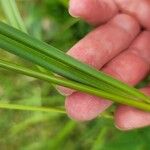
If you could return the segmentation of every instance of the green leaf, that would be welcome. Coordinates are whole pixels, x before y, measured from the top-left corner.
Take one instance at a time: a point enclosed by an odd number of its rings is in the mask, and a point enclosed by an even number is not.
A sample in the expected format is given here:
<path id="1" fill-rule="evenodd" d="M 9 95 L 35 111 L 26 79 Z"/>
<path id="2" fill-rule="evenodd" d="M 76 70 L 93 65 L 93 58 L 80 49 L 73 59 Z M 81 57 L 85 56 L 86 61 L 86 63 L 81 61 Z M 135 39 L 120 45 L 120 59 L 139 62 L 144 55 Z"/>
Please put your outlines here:
<path id="1" fill-rule="evenodd" d="M 138 90 L 123 83 L 107 75 L 92 68 L 87 65 L 82 63 L 67 55 L 55 48 L 28 35 L 5 24 L 1 22 L 0 23 L 0 40 L 1 38 L 0 44 L 1 48 L 2 48 L 8 51 L 21 57 L 31 61 L 45 68 L 66 78 L 77 81 L 78 82 L 107 91 L 107 92 L 116 94 L 116 95 L 120 94 L 128 98 L 143 100 L 144 101 L 149 102 L 149 98 L 142 93 L 138 91 Z"/>
<path id="2" fill-rule="evenodd" d="M 0 108 L 3 109 L 8 109 L 21 110 L 32 111 L 36 111 L 40 112 L 38 111 L 45 112 L 50 112 L 66 114 L 66 112 L 64 110 L 56 108 L 54 108 L 46 107 L 48 108 L 44 107 L 31 106 L 23 105 L 18 104 L 20 105 L 14 104 L 0 103 Z"/>
<path id="3" fill-rule="evenodd" d="M 59 85 L 61 85 L 67 87 L 84 92 L 100 97 L 101 97 L 112 100 L 112 101 L 123 104 L 135 107 L 146 111 L 150 111 L 150 105 L 143 102 L 142 102 L 135 100 L 131 99 L 127 99 L 121 96 L 116 95 L 108 93 L 99 89 L 79 83 L 78 82 L 67 79 L 62 78 L 60 77 L 56 77 L 53 75 L 47 75 L 43 73 L 26 68 L 9 62 L 3 61 L 5 60 L 0 60 L 0 67 L 11 70 L 15 71 L 22 74 L 37 78 L 45 81 Z"/>
<path id="4" fill-rule="evenodd" d="M 18 8 L 15 2 L 15 0 L 0 0 L 1 5 L 8 21 L 9 23 L 10 24 L 14 27 L 21 30 L 22 31 L 27 33 L 27 32 L 22 19 L 19 12 Z"/>

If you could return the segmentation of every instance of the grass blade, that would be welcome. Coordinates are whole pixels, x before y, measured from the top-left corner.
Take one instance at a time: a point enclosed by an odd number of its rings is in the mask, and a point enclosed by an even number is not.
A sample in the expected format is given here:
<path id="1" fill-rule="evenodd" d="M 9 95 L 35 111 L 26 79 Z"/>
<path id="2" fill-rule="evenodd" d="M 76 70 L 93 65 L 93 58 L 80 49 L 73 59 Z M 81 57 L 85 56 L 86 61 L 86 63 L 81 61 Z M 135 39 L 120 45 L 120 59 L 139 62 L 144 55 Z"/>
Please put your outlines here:
<path id="1" fill-rule="evenodd" d="M 65 76 L 66 75 L 72 79 L 82 81 L 80 82 L 91 86 L 96 87 L 100 89 L 102 89 L 111 93 L 115 93 L 117 95 L 118 93 L 124 95 L 128 98 L 129 98 L 127 94 L 127 96 L 121 91 L 117 89 L 111 89 L 113 88 L 109 85 L 104 83 L 101 84 L 101 82 L 97 80 L 96 80 L 90 76 L 88 76 L 82 73 L 78 73 L 75 69 L 65 65 L 60 62 L 57 62 L 55 59 L 51 58 L 48 57 L 42 54 L 32 50 L 32 49 L 25 46 L 21 44 L 16 42 L 17 41 L 12 41 L 12 40 L 2 35 L 0 35 L 0 44 L 2 48 L 7 49 L 11 52 L 22 57 L 31 61 L 43 67 L 56 73 L 60 73 L 61 76 Z M 23 54 L 22 51 L 19 50 L 23 50 L 24 52 Z M 92 81 L 95 83 L 90 82 L 88 81 Z M 71 73 L 74 72 L 73 74 Z"/>
<path id="2" fill-rule="evenodd" d="M 59 113 L 66 114 L 65 110 L 60 109 L 56 108 L 52 108 L 46 107 L 48 108 L 44 107 L 30 106 L 22 105 L 18 104 L 20 105 L 14 104 L 10 104 L 0 103 L 0 108 L 3 109 L 10 109 L 19 110 L 34 111 L 49 112 Z"/>
<path id="3" fill-rule="evenodd" d="M 9 23 L 10 24 L 14 27 L 26 33 L 27 33 L 26 29 L 24 25 L 23 21 L 21 17 L 17 6 L 15 0 L 0 0 L 1 5 L 8 21 Z"/>
<path id="4" fill-rule="evenodd" d="M 66 70 L 68 67 L 68 71 L 64 71 L 64 68 L 62 71 L 58 70 L 62 67 L 57 67 L 49 68 L 49 70 L 50 70 L 63 76 L 64 77 L 89 85 L 93 82 L 92 86 L 95 86 L 95 84 L 98 84 L 97 88 L 102 88 L 100 89 L 107 87 L 103 90 L 108 90 L 115 93 L 117 95 L 120 91 L 120 94 L 125 95 L 123 96 L 128 95 L 127 97 L 131 98 L 139 99 L 144 101 L 149 102 L 149 98 L 142 93 L 138 91 L 138 90 L 123 83 L 117 80 L 116 80 L 109 76 L 92 68 L 87 65 L 82 63 L 63 53 L 57 49 L 45 43 L 35 39 L 15 29 L 8 26 L 1 22 L 0 23 L 0 35 L 6 38 L 7 35 L 8 41 L 12 39 L 19 42 L 17 43 L 21 43 L 27 47 L 30 47 L 30 49 L 34 49 L 34 51 L 39 52 L 39 53 L 44 55 L 45 53 L 44 59 L 46 55 L 47 56 L 52 59 L 64 65 L 66 65 Z M 83 80 L 85 81 L 81 81 L 81 74 L 82 74 L 84 73 Z M 76 73 L 77 75 L 77 72 L 80 72 L 80 77 L 73 74 Z M 100 86 L 102 82 L 105 86 L 100 87 Z M 20 51 L 21 54 L 25 53 L 25 51 Z M 47 67 L 46 69 L 51 66 L 47 65 L 49 66 L 44 66 L 42 67 Z M 26 59 L 30 59 L 28 57 L 26 54 Z M 8 50 L 8 46 L 7 49 L 5 46 L 5 48 L 1 46 L 3 48 Z M 93 80 L 88 79 L 92 77 Z M 40 61 L 36 62 L 33 63 L 39 63 Z M 13 53 L 16 53 L 14 49 Z M 113 90 L 109 90 L 112 85 L 111 89 Z M 87 81 L 91 81 L 87 83 L 86 84 Z M 20 56 L 20 54 L 17 54 L 18 55 Z M 107 88 L 108 85 L 109 88 Z M 31 51 L 30 54 L 31 56 Z"/>
<path id="5" fill-rule="evenodd" d="M 150 105 L 143 102 L 138 101 L 130 99 L 127 99 L 123 97 L 111 94 L 89 86 L 73 81 L 66 79 L 58 77 L 56 77 L 52 75 L 47 75 L 43 73 L 41 73 L 37 71 L 32 70 L 18 65 L 7 62 L 3 60 L 0 60 L 0 67 L 7 69 L 12 70 L 19 73 L 33 77 L 46 81 L 52 83 L 59 85 L 63 85 L 63 86 L 67 87 L 84 92 L 100 97 L 107 99 L 109 99 L 113 101 L 118 103 L 135 107 L 146 111 L 150 111 Z"/>

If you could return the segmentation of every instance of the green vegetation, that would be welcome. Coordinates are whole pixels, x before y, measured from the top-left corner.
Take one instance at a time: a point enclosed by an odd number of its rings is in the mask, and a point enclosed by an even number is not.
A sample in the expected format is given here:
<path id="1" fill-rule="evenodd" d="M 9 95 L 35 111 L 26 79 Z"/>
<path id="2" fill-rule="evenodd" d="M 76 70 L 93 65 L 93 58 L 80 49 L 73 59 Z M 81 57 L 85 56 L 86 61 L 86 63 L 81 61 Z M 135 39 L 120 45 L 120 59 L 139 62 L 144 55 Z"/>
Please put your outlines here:
<path id="1" fill-rule="evenodd" d="M 106 113 L 102 117 L 88 123 L 76 123 L 68 118 L 65 113 L 63 108 L 64 102 L 64 97 L 58 94 L 51 83 L 55 83 L 64 85 L 87 92 L 92 90 L 91 94 L 98 93 L 100 97 L 106 91 L 105 95 L 102 97 L 110 98 L 117 102 L 127 104 L 125 99 L 129 98 L 128 104 L 136 107 L 141 106 L 141 109 L 150 110 L 148 102 L 149 98 L 139 92 L 135 89 L 128 86 L 109 77 L 102 73 L 100 75 L 96 70 L 89 68 L 86 64 L 78 68 L 77 67 L 79 63 L 70 57 L 65 57 L 64 53 L 59 52 L 55 47 L 65 52 L 77 41 L 85 35 L 91 28 L 85 23 L 69 16 L 67 9 L 68 0 L 54 0 L 56 1 L 47 0 L 17 1 L 22 17 L 24 21 L 22 21 L 17 8 L 13 0 L 7 0 L 8 6 L 5 0 L 0 0 L 3 4 L 0 11 L 0 19 L 7 22 L 13 26 L 25 32 L 26 32 L 25 25 L 29 34 L 36 38 L 32 38 L 0 22 L 0 44 L 7 50 L 35 63 L 40 66 L 36 66 L 29 62 L 2 50 L 0 50 L 0 66 L 9 69 L 14 70 L 20 73 L 26 74 L 49 82 L 44 82 L 37 79 L 21 75 L 1 69 L 0 78 L 0 108 L 4 108 L 26 110 L 33 110 L 31 111 L 5 110 L 1 109 L 0 129 L 0 149 L 17 149 L 21 150 L 44 149 L 55 149 L 68 150 L 73 149 L 110 150 L 117 149 L 122 150 L 126 149 L 145 150 L 149 149 L 148 141 L 150 140 L 149 132 L 149 128 L 142 129 L 131 131 L 126 133 L 119 131 L 113 127 L 113 120 L 110 116 L 113 112 L 114 106 Z M 52 75 L 50 71 L 52 71 L 61 75 L 68 79 L 59 78 Z M 42 47 L 46 47 L 43 49 L 50 49 L 58 53 L 50 53 L 47 51 L 43 51 Z M 49 46 L 36 40 L 37 38 L 48 43 L 54 47 Z M 118 95 L 118 90 L 120 94 L 123 89 L 127 94 Z M 87 82 L 84 79 L 85 75 L 92 82 Z M 105 91 L 102 91 L 100 85 L 105 85 Z M 137 99 L 141 98 L 145 103 L 135 100 L 133 97 Z M 46 58 L 46 61 L 41 65 L 42 58 Z M 148 82 L 148 79 L 139 85 L 140 86 Z M 75 72 L 74 76 L 69 72 L 71 71 Z M 109 87 L 112 93 L 107 93 Z M 24 55 L 25 50 L 28 52 Z M 34 59 L 29 56 L 33 55 Z M 60 70 L 56 70 L 60 66 Z M 92 70 L 93 74 L 89 74 Z M 11 62 L 4 61 L 4 59 L 9 61 Z M 108 83 L 105 81 L 111 81 Z"/>

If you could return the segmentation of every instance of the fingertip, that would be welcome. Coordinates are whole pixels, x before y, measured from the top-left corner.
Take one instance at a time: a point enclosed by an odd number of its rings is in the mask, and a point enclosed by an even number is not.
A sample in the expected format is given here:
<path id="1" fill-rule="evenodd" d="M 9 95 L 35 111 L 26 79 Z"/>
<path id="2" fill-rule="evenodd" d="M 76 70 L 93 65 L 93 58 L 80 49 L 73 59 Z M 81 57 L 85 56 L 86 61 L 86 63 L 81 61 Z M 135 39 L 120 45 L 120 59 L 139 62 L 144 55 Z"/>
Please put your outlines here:
<path id="1" fill-rule="evenodd" d="M 68 114 L 68 116 L 74 120 L 81 121 L 87 121 L 91 120 L 95 118 L 108 107 L 110 106 L 112 102 L 105 100 L 105 101 L 100 99 L 100 98 L 90 95 L 82 93 L 76 92 L 66 98 L 65 104 L 66 110 Z"/>
<path id="2" fill-rule="evenodd" d="M 85 0 L 82 1 L 78 0 L 70 0 L 69 3 L 69 11 L 70 15 L 76 18 L 81 17 L 83 15 L 84 15 L 85 12 L 87 8 L 86 9 L 86 4 L 88 3 L 84 2 Z"/>
<path id="3" fill-rule="evenodd" d="M 117 128 L 121 130 L 131 130 L 133 129 L 145 127 L 150 125 L 150 113 L 148 112 L 146 112 L 139 110 L 138 109 L 127 106 L 119 106 L 115 113 L 115 123 Z M 145 87 L 147 88 L 142 88 L 141 91 L 146 94 L 149 95 L 150 93 L 150 87 Z"/>
<path id="4" fill-rule="evenodd" d="M 116 127 L 121 130 L 130 130 L 138 128 L 143 128 L 141 127 L 149 126 L 150 124 L 150 113 L 146 112 L 144 112 L 140 110 L 126 106 L 120 106 L 117 110 L 115 114 L 115 119 Z"/>
<path id="5" fill-rule="evenodd" d="M 130 130 L 135 128 L 134 122 L 131 121 L 134 121 L 128 118 L 129 113 L 131 116 L 131 113 L 129 107 L 125 106 L 119 106 L 116 111 L 115 114 L 115 118 L 114 116 L 115 121 L 115 125 L 117 129 L 125 131 L 126 130 Z"/>

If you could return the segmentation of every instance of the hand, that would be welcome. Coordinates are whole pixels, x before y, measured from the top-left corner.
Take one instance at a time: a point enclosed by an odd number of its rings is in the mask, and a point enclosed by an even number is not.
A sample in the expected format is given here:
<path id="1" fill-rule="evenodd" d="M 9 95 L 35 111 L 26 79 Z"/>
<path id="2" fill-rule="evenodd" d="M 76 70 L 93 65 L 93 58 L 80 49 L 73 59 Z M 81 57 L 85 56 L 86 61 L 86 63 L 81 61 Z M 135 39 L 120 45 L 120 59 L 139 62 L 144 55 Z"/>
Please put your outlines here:
<path id="1" fill-rule="evenodd" d="M 140 82 L 150 71 L 150 31 L 148 31 L 150 28 L 150 0 L 82 0 L 70 0 L 70 7 L 69 11 L 72 16 L 79 17 L 85 20 L 89 23 L 93 25 L 98 27 L 81 40 L 67 52 L 69 54 L 77 59 L 105 72 L 114 77 L 133 86 Z M 94 96 L 89 95 L 84 93 L 76 92 L 67 88 L 59 87 L 59 91 L 67 96 L 65 105 L 69 116 L 74 119 L 80 121 L 85 121 L 90 120 L 96 117 L 113 103 L 108 100 L 104 100 Z M 141 127 L 150 125 L 150 113 L 139 110 L 126 106 L 118 106 L 118 107 L 115 113 L 115 123 L 118 128 L 123 130 L 127 130 Z M 146 87 L 141 90 L 147 94 L 150 94 L 150 87 Z M 144 28 L 144 31 L 141 29 Z"/>

